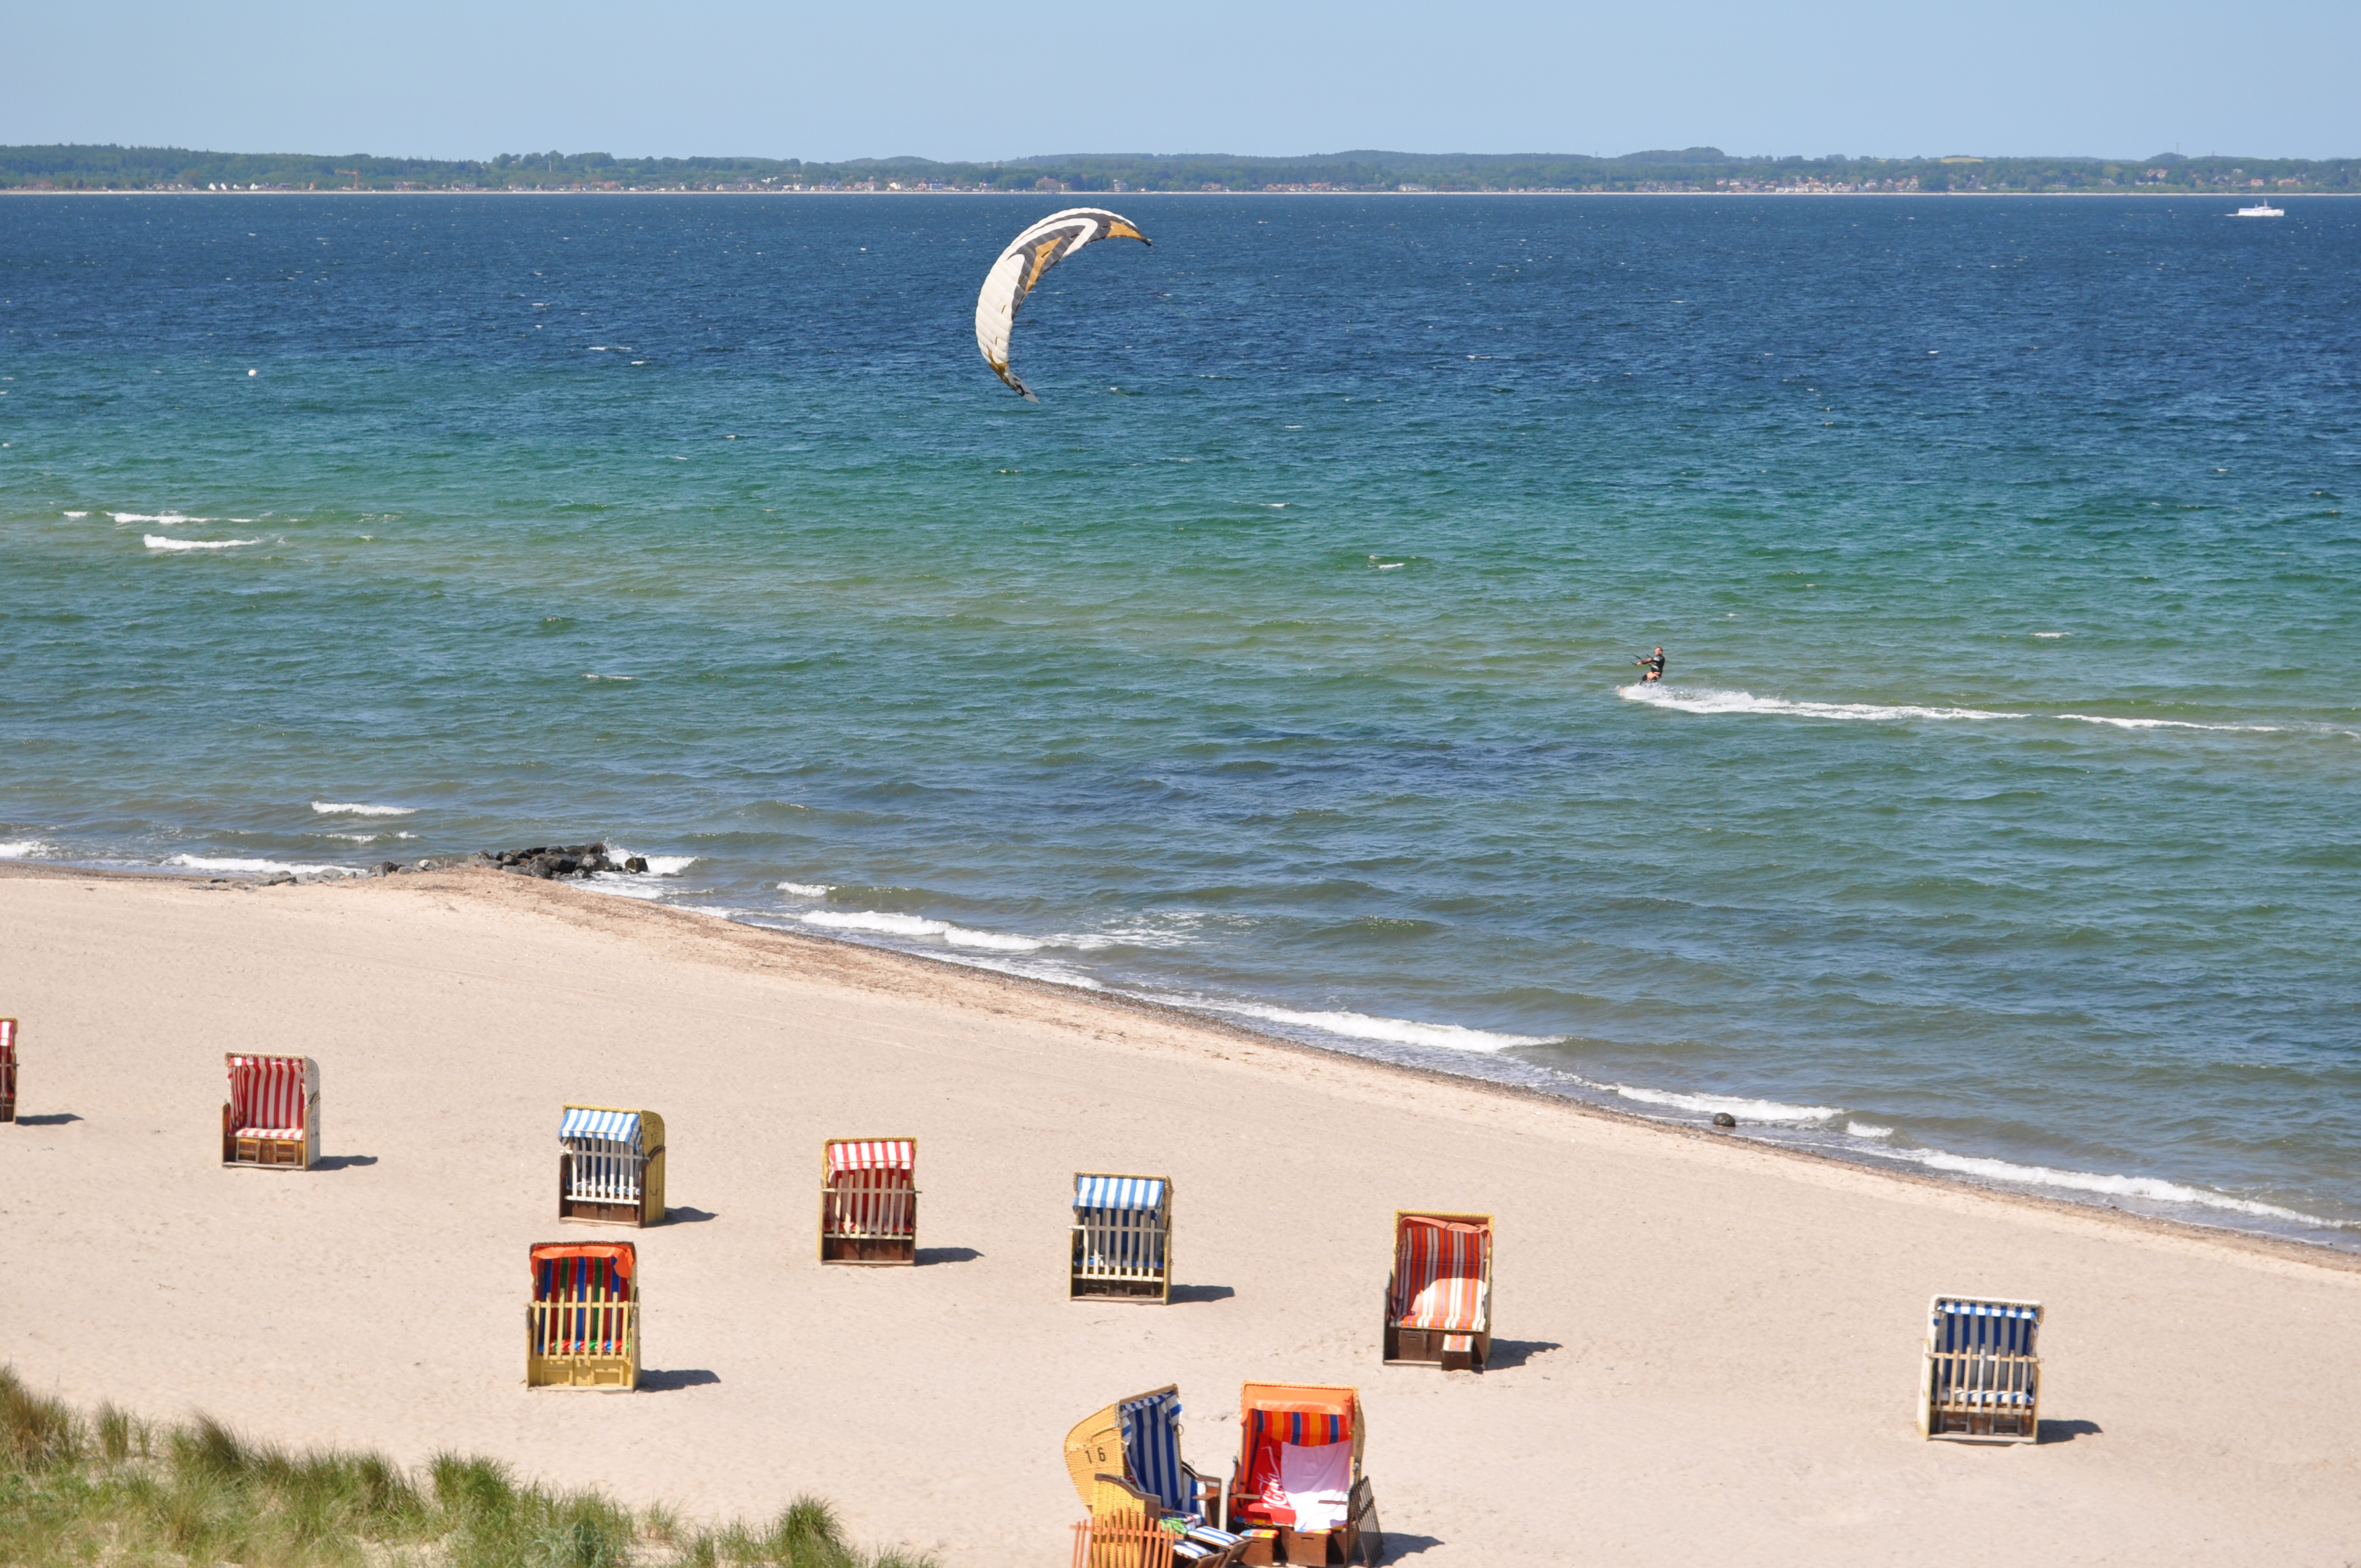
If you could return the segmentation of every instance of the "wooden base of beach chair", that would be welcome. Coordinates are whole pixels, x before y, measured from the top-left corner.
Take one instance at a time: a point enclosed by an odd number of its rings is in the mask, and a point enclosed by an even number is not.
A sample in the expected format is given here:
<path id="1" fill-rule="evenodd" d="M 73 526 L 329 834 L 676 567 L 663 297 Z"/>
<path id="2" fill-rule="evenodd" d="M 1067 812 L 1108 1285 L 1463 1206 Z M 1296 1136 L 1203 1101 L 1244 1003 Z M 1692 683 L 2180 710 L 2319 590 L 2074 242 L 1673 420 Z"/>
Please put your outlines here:
<path id="1" fill-rule="evenodd" d="M 2010 1411 L 1951 1410 L 1930 1413 L 1925 1436 L 1930 1439 L 2005 1442 L 2035 1442 L 2038 1441 L 2038 1422 L 2036 1411 Z"/>
<path id="2" fill-rule="evenodd" d="M 242 1137 L 232 1137 L 225 1150 L 224 1165 L 227 1167 L 285 1169 L 307 1169 L 306 1145 L 303 1141 Z"/>
<path id="3" fill-rule="evenodd" d="M 1130 1281 L 1088 1278 L 1077 1276 L 1070 1277 L 1070 1299 L 1077 1301 L 1100 1301 L 1152 1304 L 1169 1304 L 1170 1286 L 1167 1280 L 1136 1280 Z"/>
<path id="4" fill-rule="evenodd" d="M 655 1185 L 651 1182 L 648 1193 L 640 1201 L 603 1201 L 569 1196 L 572 1184 L 571 1155 L 560 1155 L 558 1184 L 558 1217 L 560 1221 L 625 1225 L 642 1228 L 661 1223 L 664 1216 Z"/>
<path id="5" fill-rule="evenodd" d="M 1389 1324 L 1384 1331 L 1384 1364 L 1391 1365 L 1428 1365 L 1446 1371 L 1482 1371 L 1488 1358 L 1490 1333 L 1452 1333 L 1400 1328 Z"/>
<path id="6" fill-rule="evenodd" d="M 616 1391 L 634 1391 L 641 1376 L 636 1355 L 528 1356 L 527 1387 L 537 1388 L 606 1389 Z"/>
<path id="7" fill-rule="evenodd" d="M 916 1265 L 916 1248 L 915 1238 L 872 1238 L 829 1236 L 821 1238 L 819 1261 L 824 1264 L 870 1265 L 876 1266 Z"/>

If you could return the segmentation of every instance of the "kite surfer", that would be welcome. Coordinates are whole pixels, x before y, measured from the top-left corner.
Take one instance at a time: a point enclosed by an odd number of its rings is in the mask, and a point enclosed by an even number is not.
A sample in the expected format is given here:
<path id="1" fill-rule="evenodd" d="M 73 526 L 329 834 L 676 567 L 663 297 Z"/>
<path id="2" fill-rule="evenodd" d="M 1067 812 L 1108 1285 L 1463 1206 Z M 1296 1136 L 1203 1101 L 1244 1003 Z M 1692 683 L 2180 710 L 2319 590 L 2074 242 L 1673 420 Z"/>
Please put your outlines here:
<path id="1" fill-rule="evenodd" d="M 1662 646 L 1657 646 L 1650 655 L 1636 657 L 1633 663 L 1643 670 L 1642 683 L 1653 683 L 1661 681 L 1665 668 L 1665 654 Z"/>

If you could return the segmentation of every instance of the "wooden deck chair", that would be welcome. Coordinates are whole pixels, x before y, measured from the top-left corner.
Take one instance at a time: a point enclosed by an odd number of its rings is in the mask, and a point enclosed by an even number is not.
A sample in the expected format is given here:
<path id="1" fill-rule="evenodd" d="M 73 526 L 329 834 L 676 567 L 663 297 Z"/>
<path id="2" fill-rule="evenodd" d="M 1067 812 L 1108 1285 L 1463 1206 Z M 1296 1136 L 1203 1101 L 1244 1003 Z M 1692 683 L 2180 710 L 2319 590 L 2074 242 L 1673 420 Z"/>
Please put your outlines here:
<path id="1" fill-rule="evenodd" d="M 1076 1173 L 1071 1245 L 1070 1299 L 1170 1304 L 1172 1185 L 1167 1178 Z"/>
<path id="2" fill-rule="evenodd" d="M 1085 1507 L 1093 1506 L 1095 1476 L 1113 1474 L 1155 1501 L 1159 1509 L 1201 1523 L 1218 1525 L 1221 1518 L 1221 1482 L 1200 1475 L 1181 1459 L 1180 1445 L 1181 1407 L 1177 1384 L 1123 1399 L 1087 1417 L 1068 1432 L 1063 1452 L 1071 1480 Z"/>
<path id="3" fill-rule="evenodd" d="M 17 1065 L 16 1050 L 16 1019 L 0 1017 L 0 1123 L 13 1123 L 16 1118 L 16 1072 Z"/>
<path id="4" fill-rule="evenodd" d="M 887 1139 L 831 1139 L 824 1144 L 818 1242 L 818 1260 L 824 1264 L 909 1265 L 916 1263 L 915 1138 Z"/>
<path id="5" fill-rule="evenodd" d="M 2043 1310 L 2038 1302 L 1936 1296 L 1930 1305 L 1918 1409 L 1918 1424 L 1925 1438 L 2037 1442 L 2040 1359 L 2036 1343 Z"/>
<path id="6" fill-rule="evenodd" d="M 1494 1232 L 1491 1215 L 1397 1212 L 1395 1225 L 1395 1260 L 1386 1296 L 1381 1359 L 1388 1365 L 1433 1365 L 1446 1370 L 1482 1370 L 1488 1361 L 1491 1337 L 1491 1279 Z"/>
<path id="7" fill-rule="evenodd" d="M 1089 1519 L 1074 1526 L 1073 1568 L 1173 1568 L 1179 1532 L 1162 1525 L 1157 1503 L 1116 1475 L 1096 1475 L 1092 1479 Z"/>
<path id="8" fill-rule="evenodd" d="M 538 1244 L 530 1248 L 533 1296 L 528 1307 L 527 1387 L 635 1389 L 640 1377 L 639 1287 L 634 1244 L 627 1242 L 591 1244 Z"/>
<path id="9" fill-rule="evenodd" d="M 1228 1491 L 1227 1530 L 1278 1528 L 1280 1551 L 1289 1563 L 1377 1563 L 1385 1552 L 1370 1484 L 1362 1468 L 1365 1420 L 1353 1387 L 1246 1384 L 1240 1398 L 1240 1450 Z"/>
<path id="10" fill-rule="evenodd" d="M 558 1218 L 643 1226 L 660 1223 L 664 1220 L 665 1133 L 662 1117 L 653 1112 L 566 1104 L 561 1111 Z"/>
<path id="11" fill-rule="evenodd" d="M 319 1162 L 320 1078 L 317 1063 L 310 1058 L 232 1055 L 225 1057 L 230 1095 L 222 1114 L 222 1157 L 224 1165 L 306 1170 Z"/>

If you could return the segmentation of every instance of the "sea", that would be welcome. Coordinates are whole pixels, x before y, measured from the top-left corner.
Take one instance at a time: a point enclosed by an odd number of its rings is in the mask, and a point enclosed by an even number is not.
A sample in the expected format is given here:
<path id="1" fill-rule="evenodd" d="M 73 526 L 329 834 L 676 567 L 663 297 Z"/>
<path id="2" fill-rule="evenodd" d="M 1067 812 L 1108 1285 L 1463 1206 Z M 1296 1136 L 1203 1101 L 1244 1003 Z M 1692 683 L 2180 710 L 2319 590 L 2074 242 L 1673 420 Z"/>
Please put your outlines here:
<path id="1" fill-rule="evenodd" d="M 1126 195 L 1109 199 L 1154 242 L 1104 241 L 1054 268 L 1019 313 L 1013 359 L 1038 406 L 1001 386 L 974 347 L 975 291 L 1005 243 L 1073 196 L 205 194 L 0 199 L 0 857 L 210 874 L 356 875 L 382 861 L 601 839 L 651 864 L 587 889 L 1176 1006 L 1333 1049 L 1506 1082 L 1891 1168 L 2354 1248 L 2361 1220 L 2361 202 L 2290 196 L 2282 219 L 2234 218 L 2236 198 Z"/>

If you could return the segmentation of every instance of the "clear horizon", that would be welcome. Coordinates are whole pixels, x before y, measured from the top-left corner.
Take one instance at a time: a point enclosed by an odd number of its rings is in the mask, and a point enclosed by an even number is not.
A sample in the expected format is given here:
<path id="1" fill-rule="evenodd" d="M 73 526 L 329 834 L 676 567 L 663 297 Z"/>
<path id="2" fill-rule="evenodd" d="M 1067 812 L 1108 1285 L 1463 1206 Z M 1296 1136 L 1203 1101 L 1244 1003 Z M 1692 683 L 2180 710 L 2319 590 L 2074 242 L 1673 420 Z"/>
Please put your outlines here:
<path id="1" fill-rule="evenodd" d="M 565 14 L 431 2 L 393 23 L 267 0 L 230 0 L 192 29 L 186 11 L 147 0 L 110 0 L 73 10 L 7 0 L 7 28 L 19 60 L 87 58 L 101 39 L 105 73 L 19 71 L 0 107 L 0 144 L 107 143 L 246 152 L 336 152 L 456 159 L 551 148 L 631 156 L 1006 160 L 1078 148 L 1214 148 L 1234 156 L 1290 157 L 1296 148 L 1579 153 L 1709 145 L 1750 156 L 2150 158 L 2159 153 L 2313 159 L 2361 155 L 2361 115 L 2340 61 L 2361 55 L 2361 8 L 2277 0 L 2242 9 L 2104 0 L 2067 12 L 2015 1 L 1963 19 L 1825 0 L 1773 10 L 1704 0 L 1653 14 L 1489 0 L 1449 18 L 1394 3 L 1272 13 L 1221 1 L 1180 17 L 1050 3 L 1013 34 L 996 15 L 937 5 L 906 7 L 891 20 L 708 0 L 653 19 L 606 0 Z"/>

